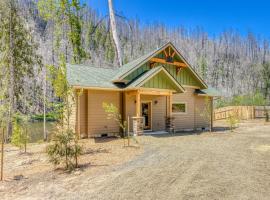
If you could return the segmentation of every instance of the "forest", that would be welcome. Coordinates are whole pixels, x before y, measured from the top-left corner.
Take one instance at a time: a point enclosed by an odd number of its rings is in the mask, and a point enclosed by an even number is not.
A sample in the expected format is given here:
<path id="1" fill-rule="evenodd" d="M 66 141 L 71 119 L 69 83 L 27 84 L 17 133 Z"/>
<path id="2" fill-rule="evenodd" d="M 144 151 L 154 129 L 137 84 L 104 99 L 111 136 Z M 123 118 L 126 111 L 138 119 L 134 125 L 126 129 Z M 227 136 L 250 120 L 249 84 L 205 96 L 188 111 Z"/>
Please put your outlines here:
<path id="1" fill-rule="evenodd" d="M 50 75 L 50 67 L 58 68 L 66 63 L 88 64 L 103 68 L 109 67 L 116 68 L 121 65 L 118 58 L 120 53 L 122 63 L 126 63 L 156 48 L 169 41 L 173 43 L 203 78 L 209 86 L 217 88 L 227 98 L 232 98 L 239 95 L 250 96 L 254 94 L 260 94 L 265 100 L 269 99 L 270 81 L 270 42 L 268 38 L 263 38 L 250 31 L 243 35 L 233 29 L 227 30 L 216 36 L 210 36 L 202 27 L 186 28 L 182 26 L 170 28 L 160 23 L 142 24 L 139 19 L 128 19 L 115 8 L 115 19 L 120 48 L 115 45 L 109 14 L 104 16 L 99 14 L 88 5 L 83 4 L 78 0 L 39 0 L 22 0 L 18 1 L 2 0 L 0 4 L 0 71 L 1 103 L 4 104 L 6 98 L 14 111 L 19 111 L 23 113 L 42 114 L 45 102 L 48 110 L 52 110 L 54 102 L 60 100 L 56 96 L 52 84 L 48 79 Z"/>

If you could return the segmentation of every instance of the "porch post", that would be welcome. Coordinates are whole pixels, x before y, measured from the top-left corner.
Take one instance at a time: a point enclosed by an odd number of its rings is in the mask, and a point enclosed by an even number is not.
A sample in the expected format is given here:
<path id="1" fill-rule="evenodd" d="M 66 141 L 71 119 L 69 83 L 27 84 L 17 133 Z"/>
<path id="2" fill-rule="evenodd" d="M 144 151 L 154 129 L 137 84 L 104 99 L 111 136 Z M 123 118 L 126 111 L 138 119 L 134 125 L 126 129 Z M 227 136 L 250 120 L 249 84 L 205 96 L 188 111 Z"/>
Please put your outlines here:
<path id="1" fill-rule="evenodd" d="M 169 97 L 169 111 L 168 114 L 169 112 L 169 117 L 173 116 L 172 115 L 172 92 L 170 92 Z"/>
<path id="2" fill-rule="evenodd" d="M 136 115 L 137 117 L 141 116 L 140 106 L 141 102 L 140 96 L 140 92 L 141 91 L 137 90 L 136 95 Z"/>

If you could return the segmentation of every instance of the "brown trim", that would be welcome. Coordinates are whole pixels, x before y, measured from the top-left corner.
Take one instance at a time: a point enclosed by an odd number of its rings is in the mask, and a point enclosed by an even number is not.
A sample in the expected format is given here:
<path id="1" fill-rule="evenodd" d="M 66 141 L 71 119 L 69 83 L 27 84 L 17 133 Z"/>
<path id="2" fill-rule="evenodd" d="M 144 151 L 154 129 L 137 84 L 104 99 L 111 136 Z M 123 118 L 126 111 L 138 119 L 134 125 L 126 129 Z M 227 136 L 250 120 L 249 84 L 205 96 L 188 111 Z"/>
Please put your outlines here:
<path id="1" fill-rule="evenodd" d="M 141 111 L 140 113 L 141 107 L 141 95 L 139 90 L 137 90 L 136 93 L 136 115 L 137 117 L 141 116 Z"/>
<path id="2" fill-rule="evenodd" d="M 81 89 L 96 90 L 102 90 L 117 91 L 123 91 L 123 89 L 117 88 L 110 88 L 96 87 L 91 87 L 83 86 L 73 85 L 72 87 L 75 89 Z"/>
<path id="3" fill-rule="evenodd" d="M 186 67 L 188 66 L 184 63 L 178 62 L 167 62 L 166 60 L 158 58 L 151 58 L 150 61 L 153 62 L 157 63 L 166 64 L 174 65 L 178 67 Z"/>

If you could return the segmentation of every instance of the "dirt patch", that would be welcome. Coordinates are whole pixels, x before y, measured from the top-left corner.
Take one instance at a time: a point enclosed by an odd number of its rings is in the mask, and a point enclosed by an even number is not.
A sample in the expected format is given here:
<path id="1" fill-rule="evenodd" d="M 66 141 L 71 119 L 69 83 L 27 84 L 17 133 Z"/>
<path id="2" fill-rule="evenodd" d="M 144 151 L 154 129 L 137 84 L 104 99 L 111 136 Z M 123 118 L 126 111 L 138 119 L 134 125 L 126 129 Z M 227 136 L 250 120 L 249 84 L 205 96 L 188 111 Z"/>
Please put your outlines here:
<path id="1" fill-rule="evenodd" d="M 144 136 L 138 137 L 141 148 L 122 148 L 121 141 L 98 142 L 85 140 L 85 145 L 93 147 L 80 160 L 86 167 L 69 174 L 45 168 L 39 173 L 38 169 L 42 162 L 36 160 L 35 153 L 26 161 L 14 166 L 10 165 L 12 174 L 23 167 L 36 171 L 35 173 L 18 181 L 7 181 L 0 185 L 0 197 L 6 199 L 107 199 L 186 199 L 269 199 L 270 189 L 270 124 L 266 124 L 260 120 L 243 122 L 231 133 L 222 121 L 216 122 L 215 126 L 219 127 L 218 131 L 201 133 L 166 135 Z M 8 162 L 13 163 L 11 156 Z M 36 155 L 43 155 L 41 151 Z M 45 156 L 40 156 L 41 161 Z"/>
<path id="2" fill-rule="evenodd" d="M 48 158 L 46 152 L 46 148 L 47 144 L 43 143 L 39 144 L 29 144 L 27 153 L 23 153 L 16 147 L 9 145 L 5 146 L 4 182 L 0 182 L 0 193 L 1 199 L 6 199 L 15 198 L 22 199 L 18 196 L 23 193 L 26 194 L 34 192 L 33 189 L 37 186 L 40 190 L 40 187 L 47 188 L 53 187 L 55 181 L 64 185 L 68 185 L 73 182 L 74 185 L 78 184 L 82 178 L 94 176 L 105 173 L 118 165 L 120 165 L 130 160 L 134 157 L 141 154 L 143 151 L 143 147 L 137 145 L 135 148 L 125 147 L 122 139 L 116 138 L 104 138 L 96 140 L 90 139 L 84 139 L 79 142 L 83 145 L 84 154 L 79 159 L 80 168 L 70 173 L 66 172 L 61 168 L 56 168 L 48 162 Z M 37 196 L 37 199 L 42 198 Z"/>
<path id="3" fill-rule="evenodd" d="M 270 152 L 270 145 L 262 145 L 255 147 L 255 150 L 262 152 Z"/>

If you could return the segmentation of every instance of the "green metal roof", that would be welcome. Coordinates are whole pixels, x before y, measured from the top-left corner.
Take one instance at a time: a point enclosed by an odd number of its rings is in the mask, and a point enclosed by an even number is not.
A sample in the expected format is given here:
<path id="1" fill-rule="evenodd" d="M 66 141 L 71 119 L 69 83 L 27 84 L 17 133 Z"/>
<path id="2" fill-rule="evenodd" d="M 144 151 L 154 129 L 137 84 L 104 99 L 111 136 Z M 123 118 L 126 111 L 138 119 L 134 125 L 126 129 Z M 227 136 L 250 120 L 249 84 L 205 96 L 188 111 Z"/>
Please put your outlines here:
<path id="1" fill-rule="evenodd" d="M 217 97 L 222 96 L 221 93 L 214 88 L 210 87 L 206 88 L 208 89 L 196 89 L 195 92 L 196 94 L 206 96 Z"/>
<path id="2" fill-rule="evenodd" d="M 95 67 L 83 65 L 74 65 L 68 64 L 67 67 L 67 79 L 70 85 L 75 86 L 93 87 L 108 88 L 118 88 L 117 86 L 112 83 L 112 77 L 116 74 L 117 70 L 112 68 Z"/>
<path id="3" fill-rule="evenodd" d="M 170 45 L 180 56 L 183 60 L 188 66 L 191 71 L 200 82 L 203 86 L 203 88 L 207 88 L 207 86 L 204 82 L 196 73 L 190 66 L 173 45 L 170 41 L 157 49 L 130 62 L 126 64 L 121 67 L 99 67 L 84 65 L 77 65 L 67 64 L 67 78 L 70 85 L 74 86 L 87 87 L 112 88 L 116 89 L 118 88 L 122 88 L 126 86 L 125 84 L 114 84 L 114 82 L 119 82 L 119 80 L 124 81 L 124 78 L 133 71 L 147 62 L 151 58 L 157 55 L 162 49 L 166 48 Z M 147 76 L 149 74 L 143 74 L 143 75 L 135 78 L 130 84 L 135 85 L 139 81 Z M 151 70 L 158 70 L 158 68 L 156 67 L 149 71 L 150 74 L 155 72 Z M 137 81 L 133 83 L 133 81 Z"/>

